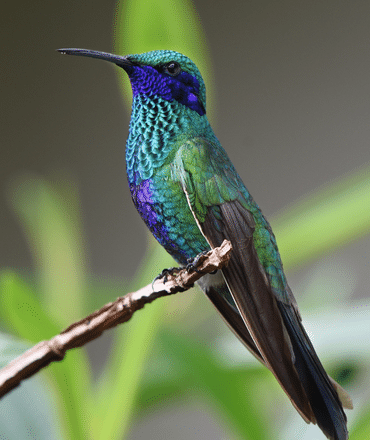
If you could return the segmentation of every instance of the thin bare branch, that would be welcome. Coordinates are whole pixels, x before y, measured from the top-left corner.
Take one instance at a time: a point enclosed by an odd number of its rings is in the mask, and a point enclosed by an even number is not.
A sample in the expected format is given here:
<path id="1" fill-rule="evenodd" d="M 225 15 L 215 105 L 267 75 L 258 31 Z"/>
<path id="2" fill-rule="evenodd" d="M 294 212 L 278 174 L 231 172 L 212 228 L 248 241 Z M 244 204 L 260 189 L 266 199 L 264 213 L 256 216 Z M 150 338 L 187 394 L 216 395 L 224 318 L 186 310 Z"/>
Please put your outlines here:
<path id="1" fill-rule="evenodd" d="M 58 335 L 47 341 L 42 341 L 11 362 L 0 371 L 0 398 L 5 395 L 20 384 L 23 380 L 33 375 L 52 362 L 63 360 L 67 350 L 82 346 L 98 337 L 105 331 L 129 320 L 136 311 L 143 308 L 145 304 L 149 303 L 160 297 L 166 296 L 187 290 L 193 286 L 195 282 L 205 274 L 220 269 L 228 263 L 232 251 L 231 243 L 225 240 L 220 247 L 214 249 L 199 258 L 197 262 L 197 270 L 191 271 L 182 268 L 167 274 L 165 283 L 163 278 L 159 279 L 135 292 L 129 293 L 113 302 L 107 304 L 99 310 L 94 312 L 85 318 L 73 324 Z"/>

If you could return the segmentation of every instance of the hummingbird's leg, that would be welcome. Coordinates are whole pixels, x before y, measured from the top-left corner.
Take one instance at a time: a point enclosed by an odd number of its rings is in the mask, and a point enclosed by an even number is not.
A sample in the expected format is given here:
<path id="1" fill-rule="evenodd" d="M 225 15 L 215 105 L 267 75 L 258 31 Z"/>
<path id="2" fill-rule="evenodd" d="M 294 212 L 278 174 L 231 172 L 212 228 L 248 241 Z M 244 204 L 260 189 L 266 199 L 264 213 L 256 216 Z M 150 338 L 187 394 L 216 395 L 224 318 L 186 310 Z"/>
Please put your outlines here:
<path id="1" fill-rule="evenodd" d="M 196 268 L 204 261 L 205 255 L 210 251 L 204 251 L 200 253 L 195 257 L 195 258 L 187 260 L 186 270 L 190 273 L 194 271 L 198 273 L 203 273 Z M 169 275 L 173 276 L 180 272 L 184 267 L 172 267 L 164 269 L 163 269 L 161 273 L 156 277 L 154 279 L 152 285 L 156 280 L 160 280 L 163 279 L 164 284 L 168 281 L 168 277 Z M 210 274 L 214 274 L 218 271 L 216 270 L 212 272 Z"/>
<path id="2" fill-rule="evenodd" d="M 196 268 L 203 262 L 205 255 L 210 251 L 204 251 L 200 253 L 193 259 L 187 259 L 188 263 L 186 267 L 186 270 L 190 273 L 194 271 L 198 273 L 202 273 L 202 271 L 200 271 Z M 212 272 L 210 273 L 213 274 L 214 274 L 218 271 L 216 270 Z"/>
<path id="3" fill-rule="evenodd" d="M 153 283 L 157 280 L 159 280 L 163 279 L 163 283 L 165 284 L 168 280 L 168 276 L 170 275 L 174 276 L 175 275 L 183 269 L 182 267 L 172 267 L 164 269 L 163 269 L 161 273 L 156 277 L 154 278 Z"/>

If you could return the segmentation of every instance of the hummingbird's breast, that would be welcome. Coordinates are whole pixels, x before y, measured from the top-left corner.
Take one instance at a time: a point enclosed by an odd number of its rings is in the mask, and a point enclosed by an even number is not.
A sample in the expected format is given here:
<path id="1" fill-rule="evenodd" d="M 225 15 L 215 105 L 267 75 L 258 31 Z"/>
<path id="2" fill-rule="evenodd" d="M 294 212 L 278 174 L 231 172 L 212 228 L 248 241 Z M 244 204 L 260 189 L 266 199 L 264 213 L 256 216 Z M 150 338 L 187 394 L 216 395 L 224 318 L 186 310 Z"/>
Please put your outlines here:
<path id="1" fill-rule="evenodd" d="M 171 175 L 171 163 L 178 147 L 178 142 L 187 138 L 196 128 L 201 131 L 208 124 L 205 119 L 196 113 L 195 120 L 200 122 L 195 123 L 193 118 L 188 115 L 194 113 L 176 102 L 167 101 L 158 96 L 154 98 L 138 94 L 134 98 L 128 139 L 126 145 L 126 162 L 127 174 L 132 198 L 135 205 L 142 218 L 159 243 L 173 256 L 178 263 L 185 265 L 188 259 L 192 259 L 201 252 L 209 250 L 209 246 L 199 229 L 190 209 L 185 195 L 179 181 L 174 181 Z"/>
<path id="2" fill-rule="evenodd" d="M 209 249 L 209 245 L 201 233 L 195 221 L 192 213 L 190 209 L 185 195 L 179 183 L 172 180 L 169 166 L 165 166 L 160 170 L 158 170 L 152 178 L 140 181 L 140 183 L 134 181 L 130 184 L 130 188 L 132 199 L 140 215 L 156 239 L 171 255 L 177 262 L 183 265 L 187 265 L 187 260 L 196 257 L 199 253 Z"/>

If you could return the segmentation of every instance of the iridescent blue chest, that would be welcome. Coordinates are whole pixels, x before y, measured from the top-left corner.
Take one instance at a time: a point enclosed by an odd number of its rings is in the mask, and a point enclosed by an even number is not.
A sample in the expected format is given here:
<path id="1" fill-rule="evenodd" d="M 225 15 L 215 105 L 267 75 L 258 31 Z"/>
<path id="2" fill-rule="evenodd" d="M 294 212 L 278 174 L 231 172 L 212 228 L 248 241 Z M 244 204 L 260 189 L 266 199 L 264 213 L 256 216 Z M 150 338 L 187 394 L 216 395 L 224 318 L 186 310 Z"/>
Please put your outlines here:
<path id="1" fill-rule="evenodd" d="M 141 180 L 138 184 L 131 182 L 130 187 L 131 195 L 134 203 L 140 215 L 154 236 L 158 241 L 175 259 L 180 264 L 185 265 L 189 259 L 193 258 L 202 251 L 209 249 L 208 244 L 200 232 L 198 227 L 188 206 L 186 198 L 180 186 L 168 181 L 167 173 L 162 171 L 158 173 L 154 179 Z"/>

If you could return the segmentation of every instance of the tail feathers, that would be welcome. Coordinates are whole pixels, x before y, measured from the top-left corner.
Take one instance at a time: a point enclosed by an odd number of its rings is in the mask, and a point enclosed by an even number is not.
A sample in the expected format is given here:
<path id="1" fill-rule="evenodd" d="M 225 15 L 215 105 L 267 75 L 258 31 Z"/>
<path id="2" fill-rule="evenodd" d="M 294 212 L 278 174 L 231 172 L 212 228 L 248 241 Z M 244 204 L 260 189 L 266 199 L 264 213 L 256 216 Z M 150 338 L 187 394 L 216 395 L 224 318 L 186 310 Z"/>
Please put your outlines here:
<path id="1" fill-rule="evenodd" d="M 347 392 L 333 379 L 329 376 L 329 378 L 332 384 L 336 390 L 340 401 L 342 404 L 343 408 L 349 409 L 353 410 L 353 403 L 351 398 Z"/>
<path id="2" fill-rule="evenodd" d="M 346 407 L 351 406 L 352 403 L 350 398 L 340 386 L 327 375 L 303 327 L 296 316 L 293 308 L 278 301 L 278 305 L 285 325 L 290 337 L 295 358 L 294 364 L 300 378 L 316 420 L 310 420 L 314 423 L 316 422 L 327 437 L 331 440 L 348 440 L 348 433 L 346 425 L 347 418 L 343 410 L 342 403 Z"/>
<path id="3" fill-rule="evenodd" d="M 282 385 L 294 405 L 306 422 L 316 423 L 330 440 L 346 440 L 348 436 L 346 425 L 346 417 L 342 407 L 352 409 L 352 402 L 349 396 L 343 388 L 328 376 L 320 362 L 296 312 L 295 308 L 277 301 L 278 307 L 288 335 L 294 356 L 294 367 L 303 386 L 302 391 L 305 395 L 304 399 L 310 411 L 305 411 L 290 394 L 288 389 Z M 206 275 L 199 284 L 213 303 L 229 326 L 244 344 L 258 360 L 268 367 L 255 344 L 249 332 L 236 308 L 220 273 L 214 275 Z"/>

